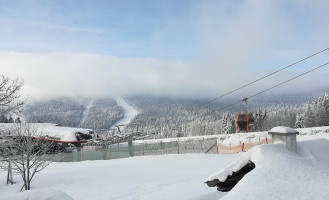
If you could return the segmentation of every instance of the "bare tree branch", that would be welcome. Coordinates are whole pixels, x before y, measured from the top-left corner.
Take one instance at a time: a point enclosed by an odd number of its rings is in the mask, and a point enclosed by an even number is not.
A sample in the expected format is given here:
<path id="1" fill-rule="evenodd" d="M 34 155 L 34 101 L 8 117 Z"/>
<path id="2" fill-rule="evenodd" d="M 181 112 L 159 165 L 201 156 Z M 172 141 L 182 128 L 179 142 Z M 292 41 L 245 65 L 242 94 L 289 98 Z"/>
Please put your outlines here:
<path id="1" fill-rule="evenodd" d="M 12 79 L 3 75 L 0 75 L 0 114 L 10 114 L 14 113 L 18 114 L 20 110 L 20 109 L 26 100 L 26 99 L 22 98 L 21 94 L 19 93 L 21 88 L 23 85 L 23 80 L 18 78 Z"/>
<path id="2" fill-rule="evenodd" d="M 11 131 L 11 135 L 3 137 L 0 141 L 0 156 L 9 161 L 15 166 L 14 170 L 20 174 L 23 180 L 24 185 L 21 189 L 30 190 L 31 186 L 31 182 L 36 173 L 41 171 L 50 164 L 51 164 L 57 151 L 53 149 L 54 142 L 46 140 L 42 140 L 41 134 L 37 134 L 37 130 L 32 124 L 24 123 L 18 123 L 14 125 Z M 0 167 L 5 169 L 8 165 L 1 165 Z"/>

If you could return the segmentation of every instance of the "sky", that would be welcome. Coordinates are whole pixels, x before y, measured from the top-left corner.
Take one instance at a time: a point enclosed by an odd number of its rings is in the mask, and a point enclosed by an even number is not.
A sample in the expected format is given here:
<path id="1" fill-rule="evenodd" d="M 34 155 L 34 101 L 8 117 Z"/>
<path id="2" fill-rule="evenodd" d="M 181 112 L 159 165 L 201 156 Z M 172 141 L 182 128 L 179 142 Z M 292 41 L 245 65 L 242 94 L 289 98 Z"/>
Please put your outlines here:
<path id="1" fill-rule="evenodd" d="M 123 0 L 119 1 L 63 0 L 10 0 L 0 0 L 0 73 L 10 77 L 21 77 L 24 81 L 23 94 L 31 98 L 43 98 L 65 96 L 120 96 L 142 94 L 188 98 L 213 98 L 321 50 L 329 47 L 328 34 L 329 2 L 325 0 L 297 0 L 293 1 L 285 0 L 228 0 L 208 1 L 186 0 L 177 1 L 173 0 Z M 260 91 L 327 62 L 328 62 L 329 50 L 323 53 L 240 92 L 238 96 Z M 309 92 L 320 89 L 328 89 L 328 65 L 315 72 L 277 89 L 273 92 Z"/>

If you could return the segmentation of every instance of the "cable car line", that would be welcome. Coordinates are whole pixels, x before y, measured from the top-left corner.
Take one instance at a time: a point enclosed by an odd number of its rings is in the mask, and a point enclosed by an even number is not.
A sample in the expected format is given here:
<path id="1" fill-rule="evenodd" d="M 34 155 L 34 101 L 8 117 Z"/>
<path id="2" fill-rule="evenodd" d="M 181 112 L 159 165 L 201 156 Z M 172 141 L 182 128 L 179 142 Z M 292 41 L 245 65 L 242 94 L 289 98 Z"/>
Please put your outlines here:
<path id="1" fill-rule="evenodd" d="M 329 64 L 329 62 L 328 62 L 324 64 L 323 64 L 312 69 L 296 76 L 283 82 L 282 82 L 271 87 L 257 93 L 248 97 L 247 97 L 242 100 L 237 101 L 228 105 L 221 107 L 217 110 L 219 110 L 232 106 L 241 102 L 243 102 L 249 100 L 249 99 L 254 97 L 258 95 L 268 91 L 279 86 L 291 81 L 298 78 L 311 72 L 316 70 Z"/>
<path id="2" fill-rule="evenodd" d="M 236 120 L 237 129 L 240 131 L 245 132 L 249 132 L 247 131 L 253 130 L 255 119 L 252 113 L 248 113 L 248 108 L 247 103 L 249 99 L 254 97 L 265 92 L 284 84 L 298 78 L 302 76 L 318 69 L 324 66 L 329 64 L 329 62 L 328 62 L 303 73 L 296 76 L 280 83 L 273 86 L 257 93 L 248 97 L 246 97 L 243 99 L 232 104 L 226 106 L 224 107 L 228 107 L 241 102 L 245 102 L 246 104 L 246 111 L 243 113 L 238 113 Z"/>
<path id="3" fill-rule="evenodd" d="M 195 109 L 197 109 L 215 101 L 226 96 L 244 88 L 257 82 L 275 74 L 283 70 L 293 66 L 306 60 L 315 56 L 328 50 L 329 50 L 329 48 L 326 48 L 309 56 L 304 58 L 284 67 L 269 74 L 257 79 L 242 86 L 238 88 L 224 94 L 211 100 L 196 107 Z M 193 108 L 192 110 L 194 110 Z"/>

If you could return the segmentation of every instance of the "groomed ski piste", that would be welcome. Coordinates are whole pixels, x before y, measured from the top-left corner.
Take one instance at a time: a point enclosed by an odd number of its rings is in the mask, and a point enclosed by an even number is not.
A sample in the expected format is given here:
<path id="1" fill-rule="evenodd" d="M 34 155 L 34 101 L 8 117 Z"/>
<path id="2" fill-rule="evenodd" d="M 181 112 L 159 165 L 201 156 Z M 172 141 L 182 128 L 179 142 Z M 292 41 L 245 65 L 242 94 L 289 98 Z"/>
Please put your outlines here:
<path id="1" fill-rule="evenodd" d="M 314 127 L 316 128 L 298 129 L 301 134 L 297 137 L 298 145 L 298 153 L 286 150 L 282 144 L 269 144 L 257 146 L 246 152 L 233 154 L 188 154 L 136 157 L 113 160 L 76 162 L 70 163 L 54 163 L 36 175 L 32 182 L 32 191 L 19 192 L 22 185 L 19 175 L 14 175 L 15 185 L 6 185 L 6 171 L 0 171 L 0 200 L 9 200 L 25 199 L 34 200 L 57 199 L 77 199 L 81 200 L 98 199 L 114 199 L 127 200 L 135 199 L 180 200 L 191 199 L 195 200 L 244 199 L 260 200 L 269 199 L 315 199 L 320 200 L 328 199 L 329 193 L 329 134 L 328 127 Z M 229 192 L 220 192 L 206 185 L 205 181 L 215 177 L 223 180 L 232 170 L 237 169 L 250 160 L 255 163 L 256 168 L 244 176 L 242 180 Z M 250 137 L 249 135 L 259 136 L 264 133 L 248 133 L 248 136 L 239 134 L 227 136 L 227 141 L 232 142 Z"/>

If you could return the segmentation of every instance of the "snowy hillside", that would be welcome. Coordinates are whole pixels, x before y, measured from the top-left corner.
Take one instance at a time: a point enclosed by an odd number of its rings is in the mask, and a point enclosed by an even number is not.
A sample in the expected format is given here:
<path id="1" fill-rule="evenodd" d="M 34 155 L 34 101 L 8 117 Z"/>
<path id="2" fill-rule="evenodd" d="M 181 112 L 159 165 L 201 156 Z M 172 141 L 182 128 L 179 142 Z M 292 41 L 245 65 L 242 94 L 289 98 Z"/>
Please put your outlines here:
<path id="1" fill-rule="evenodd" d="M 107 129 L 111 127 L 114 123 L 123 118 L 124 114 L 124 110 L 121 106 L 117 105 L 117 103 L 114 99 L 108 98 L 81 98 L 77 99 L 73 98 L 58 98 L 54 99 L 41 101 L 31 102 L 25 105 L 24 112 L 25 119 L 29 122 L 43 122 L 61 124 L 62 126 L 77 127 L 89 128 L 94 129 Z"/>

